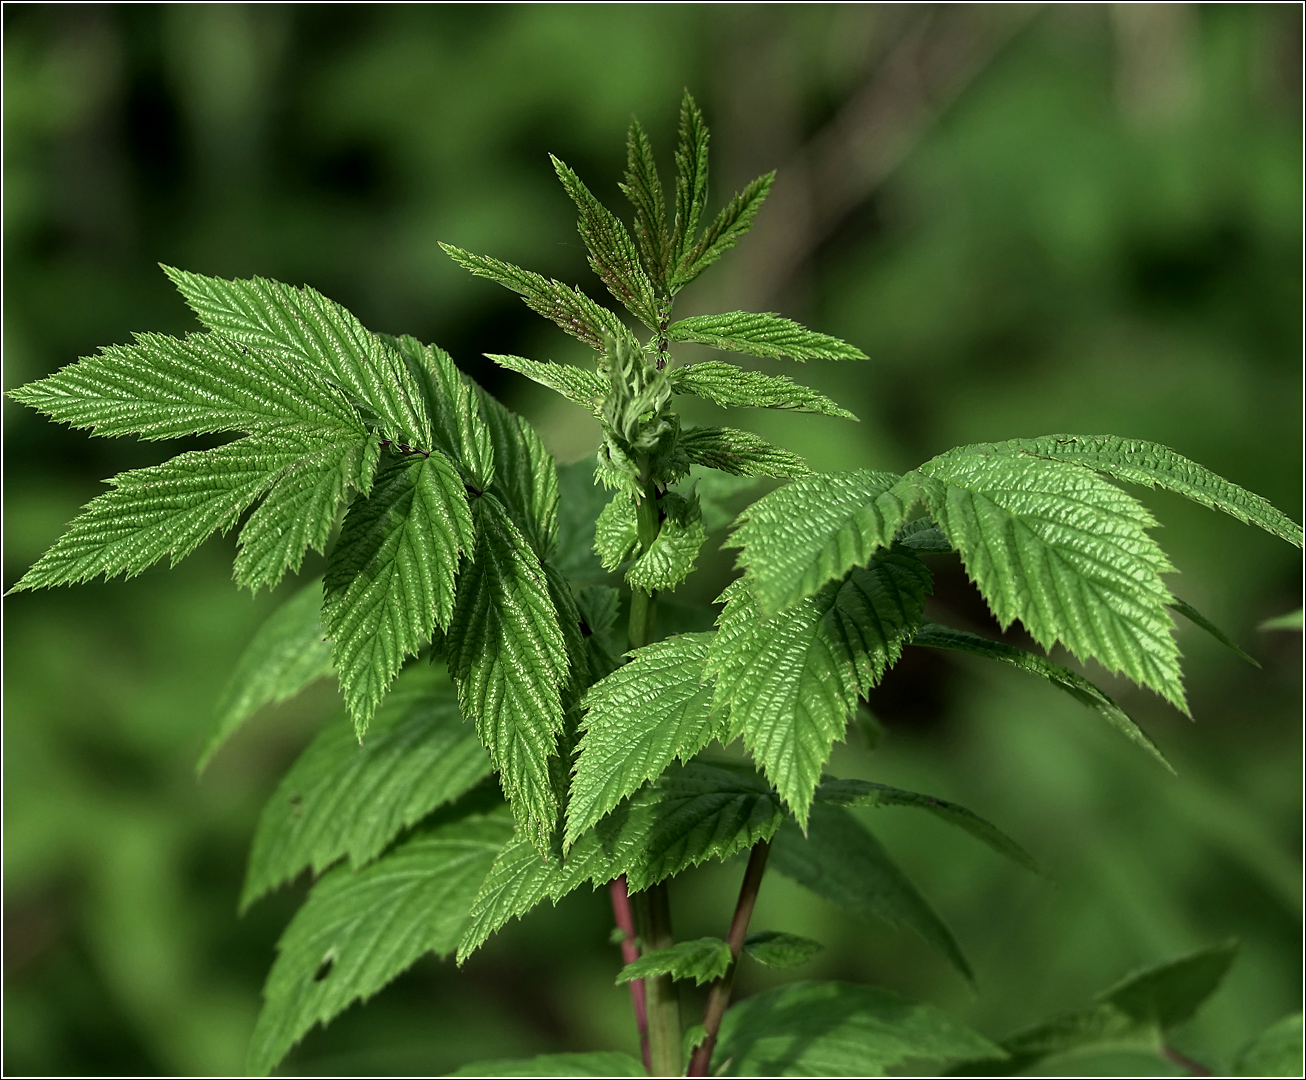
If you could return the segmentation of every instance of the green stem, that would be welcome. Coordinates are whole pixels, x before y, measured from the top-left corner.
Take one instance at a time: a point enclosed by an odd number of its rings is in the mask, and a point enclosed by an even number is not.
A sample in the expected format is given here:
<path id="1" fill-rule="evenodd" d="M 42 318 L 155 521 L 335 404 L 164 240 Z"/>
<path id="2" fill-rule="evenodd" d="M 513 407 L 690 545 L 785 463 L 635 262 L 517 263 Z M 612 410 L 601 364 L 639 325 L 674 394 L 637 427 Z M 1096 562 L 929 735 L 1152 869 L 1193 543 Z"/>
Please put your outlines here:
<path id="1" fill-rule="evenodd" d="M 725 975 L 715 982 L 710 990 L 703 1021 L 706 1036 L 693 1053 L 687 1075 L 693 1077 L 707 1076 L 719 1029 L 730 998 L 734 976 L 747 934 L 748 927 L 769 855 L 769 842 L 763 841 L 753 847 L 741 887 L 736 909 L 732 920 L 727 939 L 732 955 L 732 962 Z"/>
<path id="2" fill-rule="evenodd" d="M 682 1076 L 681 1055 L 682 1051 L 681 1022 L 678 992 L 671 977 L 645 978 L 648 1036 L 651 1067 L 651 1074 L 657 1076 Z M 674 943 L 667 886 L 664 881 L 630 897 L 643 951 L 648 952 L 672 947 Z"/>

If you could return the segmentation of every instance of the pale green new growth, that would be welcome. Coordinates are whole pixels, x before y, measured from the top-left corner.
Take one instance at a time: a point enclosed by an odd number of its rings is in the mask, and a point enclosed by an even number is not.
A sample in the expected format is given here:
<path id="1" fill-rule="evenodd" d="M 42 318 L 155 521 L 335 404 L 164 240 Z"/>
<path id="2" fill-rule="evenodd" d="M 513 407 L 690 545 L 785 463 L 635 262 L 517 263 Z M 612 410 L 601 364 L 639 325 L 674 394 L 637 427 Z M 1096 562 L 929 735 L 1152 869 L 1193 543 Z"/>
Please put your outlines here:
<path id="1" fill-rule="evenodd" d="M 197 764 L 197 772 L 202 772 L 219 748 L 261 706 L 289 699 L 316 679 L 332 673 L 331 646 L 321 625 L 322 582 L 319 578 L 299 590 L 261 625 L 239 659 L 219 700 L 216 726 Z"/>
<path id="2" fill-rule="evenodd" d="M 659 775 L 675 757 L 686 762 L 709 742 L 716 732 L 711 708 L 712 686 L 703 684 L 703 674 L 711 633 L 684 634 L 632 651 L 629 662 L 590 688 L 583 701 L 586 713 L 570 795 L 564 844 L 568 847 L 616 805 L 650 779 Z"/>
<path id="3" fill-rule="evenodd" d="M 309 867 L 315 875 L 345 856 L 354 870 L 372 860 L 400 833 L 439 806 L 455 800 L 491 773 L 489 762 L 472 726 L 463 723 L 452 686 L 442 671 L 423 665 L 406 670 L 381 706 L 361 747 L 348 724 L 334 718 L 295 762 L 264 809 L 254 839 L 241 898 L 241 909 Z"/>
<path id="4" fill-rule="evenodd" d="M 623 984 L 638 979 L 669 975 L 675 980 L 693 979 L 696 985 L 712 982 L 724 975 L 731 965 L 733 957 L 729 944 L 719 938 L 708 937 L 690 941 L 678 942 L 670 948 L 644 953 L 639 959 L 623 967 L 617 976 L 616 983 Z"/>
<path id="5" fill-rule="evenodd" d="M 802 825 L 806 822 L 808 809 L 834 742 L 841 739 L 859 698 L 874 686 L 898 658 L 922 619 L 925 594 L 932 590 L 929 572 L 916 556 L 902 549 L 878 551 L 867 569 L 854 569 L 843 582 L 831 584 L 798 605 L 765 621 L 745 582 L 734 582 L 721 597 L 728 602 L 718 621 L 720 628 L 708 654 L 707 673 L 717 675 L 714 706 L 729 709 L 729 736 L 742 735 L 745 744 Z"/>
<path id="6" fill-rule="evenodd" d="M 477 539 L 471 562 L 461 572 L 455 611 L 445 639 L 449 666 L 456 683 L 464 716 L 474 721 L 519 823 L 528 824 L 540 844 L 552 830 L 559 808 L 550 779 L 548 760 L 556 754 L 557 738 L 563 727 L 563 708 L 560 690 L 569 680 L 569 663 L 565 642 L 541 561 L 492 494 L 476 499 Z"/>
<path id="7" fill-rule="evenodd" d="M 807 475 L 811 472 L 801 457 L 792 452 L 769 443 L 753 433 L 731 428 L 699 427 L 682 431 L 679 445 L 691 463 L 735 475 L 785 477 L 799 477 Z"/>
<path id="8" fill-rule="evenodd" d="M 1156 522 L 1136 500 L 1083 467 L 1007 453 L 986 443 L 948 451 L 904 477 L 898 488 L 906 501 L 922 497 L 946 538 L 958 548 L 965 568 L 1004 629 L 1018 619 L 1040 645 L 1049 649 L 1059 640 L 1080 659 L 1095 658 L 1109 670 L 1122 672 L 1141 685 L 1151 687 L 1182 711 L 1187 711 L 1171 618 L 1166 608 L 1173 600 L 1160 577 L 1174 568 L 1147 531 Z"/>
<path id="9" fill-rule="evenodd" d="M 499 354 L 486 354 L 487 358 L 507 369 L 519 373 L 548 388 L 597 415 L 599 407 L 609 388 L 608 380 L 596 370 L 547 362 L 536 361 L 516 356 Z"/>
<path id="10" fill-rule="evenodd" d="M 611 499 L 598 516 L 595 526 L 594 549 L 604 569 L 614 571 L 638 550 L 637 513 L 631 496 L 628 492 L 620 491 Z"/>
<path id="11" fill-rule="evenodd" d="M 744 943 L 744 951 L 754 960 L 766 967 L 783 970 L 798 966 L 808 961 L 825 948 L 822 944 L 812 939 L 788 933 L 769 931 L 750 933 Z"/>
<path id="12" fill-rule="evenodd" d="M 771 408 L 813 413 L 856 420 L 852 413 L 842 408 L 825 395 L 782 376 L 773 376 L 738 368 L 733 364 L 717 361 L 707 361 L 672 370 L 670 376 L 672 388 L 677 394 L 690 394 L 723 406 Z"/>
<path id="13" fill-rule="evenodd" d="M 357 872 L 341 866 L 321 879 L 279 940 L 278 954 L 264 989 L 265 1005 L 258 1018 L 249 1053 L 248 1070 L 263 1076 L 317 1023 L 326 1023 L 355 1000 L 366 1000 L 428 951 L 446 957 L 455 948 L 477 888 L 511 829 L 505 814 L 466 818 L 418 834 L 378 861 Z"/>
<path id="14" fill-rule="evenodd" d="M 899 478 L 896 474 L 861 470 L 853 472 L 817 475 L 798 480 L 753 503 L 739 517 L 729 543 L 742 549 L 736 563 L 743 568 L 753 597 L 766 615 L 771 615 L 816 592 L 828 582 L 842 578 L 852 567 L 866 565 L 877 549 L 890 545 L 907 509 L 891 489 Z"/>
<path id="15" fill-rule="evenodd" d="M 712 1076 L 883 1076 L 891 1067 L 924 1060 L 941 1063 L 1004 1058 L 1003 1050 L 933 1005 L 913 1002 L 887 990 L 839 982 L 800 982 L 770 990 L 737 1004 L 727 1012 L 713 1056 Z"/>
<path id="16" fill-rule="evenodd" d="M 793 321 L 772 313 L 729 312 L 721 314 L 688 318 L 669 325 L 667 333 L 671 340 L 697 343 L 723 350 L 736 351 L 767 358 L 787 358 L 798 361 L 816 359 L 839 360 L 858 360 L 867 358 L 859 349 L 831 336 L 811 331 Z"/>
<path id="17" fill-rule="evenodd" d="M 706 537 L 697 497 L 687 499 L 668 491 L 658 501 L 661 520 L 658 533 L 650 546 L 627 570 L 626 579 L 631 586 L 649 593 L 672 590 L 690 574 Z"/>
<path id="18" fill-rule="evenodd" d="M 1120 707 L 1116 702 L 1083 676 L 1046 658 L 1015 647 L 970 633 L 926 622 L 916 632 L 911 644 L 967 652 L 1012 665 L 1045 679 L 1095 711 L 1153 757 L 1169 771 L 1175 772 L 1155 744 Z"/>
<path id="19" fill-rule="evenodd" d="M 333 658 L 349 713 L 360 738 L 406 655 L 414 655 L 430 640 L 435 626 L 449 627 L 454 601 L 454 580 L 461 553 L 473 550 L 472 522 L 462 483 L 443 454 L 434 452 L 393 460 L 378 473 L 369 497 L 352 503 L 330 557 L 324 581 L 323 624 L 334 641 Z"/>

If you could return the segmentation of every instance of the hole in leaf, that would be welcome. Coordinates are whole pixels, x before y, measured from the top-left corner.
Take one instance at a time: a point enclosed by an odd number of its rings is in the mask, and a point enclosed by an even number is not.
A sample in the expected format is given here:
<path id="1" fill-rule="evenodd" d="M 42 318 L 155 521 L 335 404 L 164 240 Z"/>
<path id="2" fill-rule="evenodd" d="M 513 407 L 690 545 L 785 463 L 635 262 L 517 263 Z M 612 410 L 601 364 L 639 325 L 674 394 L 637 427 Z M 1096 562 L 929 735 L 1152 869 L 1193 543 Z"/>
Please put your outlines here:
<path id="1" fill-rule="evenodd" d="M 324 981 L 334 967 L 334 956 L 328 954 L 322 961 L 313 976 L 313 982 L 318 983 Z"/>

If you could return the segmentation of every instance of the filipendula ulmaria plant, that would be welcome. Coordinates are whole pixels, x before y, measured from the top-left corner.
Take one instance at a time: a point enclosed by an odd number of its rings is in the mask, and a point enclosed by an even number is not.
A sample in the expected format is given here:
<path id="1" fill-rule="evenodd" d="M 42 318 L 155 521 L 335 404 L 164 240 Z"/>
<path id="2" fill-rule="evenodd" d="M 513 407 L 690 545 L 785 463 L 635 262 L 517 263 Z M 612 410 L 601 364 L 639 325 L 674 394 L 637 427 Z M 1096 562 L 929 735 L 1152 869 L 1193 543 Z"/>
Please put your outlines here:
<path id="1" fill-rule="evenodd" d="M 959 650 L 1017 666 L 1072 694 L 1164 764 L 1158 748 L 1113 700 L 1081 675 L 1043 656 L 926 620 L 927 552 L 955 552 L 1004 628 L 1018 620 L 1045 650 L 1058 643 L 1186 708 L 1172 611 L 1227 640 L 1164 584 L 1171 563 L 1149 534 L 1154 518 L 1114 481 L 1169 489 L 1301 546 L 1301 528 L 1267 502 L 1162 446 L 1134 439 L 1061 435 L 953 448 L 903 475 L 867 470 L 814 475 L 796 455 L 737 428 L 681 426 L 676 398 L 852 417 L 820 392 L 722 360 L 679 364 L 672 347 L 683 342 L 770 359 L 864 361 L 861 350 L 774 314 L 738 312 L 673 320 L 675 296 L 746 234 L 773 181 L 758 178 L 707 220 L 707 128 L 686 94 L 670 209 L 643 129 L 632 123 L 623 191 L 635 210 L 633 234 L 556 158 L 596 275 L 636 325 L 577 289 L 490 257 L 444 246 L 461 267 L 503 285 L 593 350 L 593 369 L 496 354 L 492 360 L 558 392 L 602 421 L 596 462 L 558 470 L 533 429 L 471 381 L 438 346 L 369 332 L 349 312 L 312 290 L 261 279 L 227 281 L 164 268 L 205 328 L 182 339 L 145 334 L 11 393 L 52 418 L 109 437 L 233 433 L 233 441 L 116 476 L 16 585 L 17 591 L 139 572 L 239 526 L 235 579 L 250 590 L 274 586 L 313 549 L 326 552 L 325 576 L 296 592 L 259 631 L 229 684 L 204 761 L 258 707 L 333 671 L 351 723 L 331 723 L 297 760 L 264 812 L 254 841 L 241 907 L 309 868 L 318 880 L 281 939 L 250 1050 L 249 1070 L 267 1074 L 309 1029 L 374 993 L 428 951 L 463 961 L 504 924 L 583 885 L 609 886 L 645 1060 L 604 1052 L 468 1065 L 470 1074 L 877 1074 L 908 1059 L 1001 1073 L 1104 1037 L 1153 1045 L 1218 983 L 1231 953 L 1211 950 L 1134 978 L 1080 1013 L 996 1045 L 935 1008 L 865 985 L 797 982 L 729 1007 L 733 973 L 743 958 L 780 969 L 805 963 L 821 945 L 778 929 L 748 934 L 753 903 L 768 866 L 849 910 L 917 933 L 969 979 L 971 970 L 955 937 L 850 807 L 902 806 L 932 814 L 1031 870 L 1034 859 L 992 824 L 949 801 L 824 772 L 861 699 L 910 646 Z M 741 571 L 697 630 L 656 638 L 657 602 L 688 577 L 733 477 L 790 480 L 739 514 L 730 537 Z M 665 882 L 693 865 L 749 852 L 737 907 L 724 938 L 674 941 Z M 703 1021 L 682 1034 L 677 981 L 710 985 Z"/>

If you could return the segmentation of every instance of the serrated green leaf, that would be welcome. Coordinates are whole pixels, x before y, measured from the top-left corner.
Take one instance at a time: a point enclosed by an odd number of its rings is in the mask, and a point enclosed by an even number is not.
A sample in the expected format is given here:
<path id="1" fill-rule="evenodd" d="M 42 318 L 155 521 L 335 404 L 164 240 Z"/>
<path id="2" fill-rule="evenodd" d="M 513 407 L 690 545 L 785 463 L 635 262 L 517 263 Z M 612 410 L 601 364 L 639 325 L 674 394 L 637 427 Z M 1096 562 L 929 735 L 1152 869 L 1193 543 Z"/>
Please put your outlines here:
<path id="1" fill-rule="evenodd" d="M 1120 707 L 1116 702 L 1084 677 L 1063 666 L 1028 651 L 967 632 L 926 622 L 917 631 L 911 644 L 967 652 L 1011 665 L 1043 678 L 1095 711 L 1153 757 L 1170 772 L 1175 772 L 1157 746 Z"/>
<path id="2" fill-rule="evenodd" d="M 651 144 L 638 119 L 632 118 L 627 137 L 627 168 L 621 189 L 635 209 L 635 235 L 644 264 L 657 291 L 665 294 L 668 289 L 668 277 L 672 261 L 672 243 L 668 225 L 666 203 L 655 162 Z"/>
<path id="3" fill-rule="evenodd" d="M 580 589 L 575 597 L 581 624 L 581 631 L 584 638 L 591 680 L 597 682 L 621 666 L 623 654 L 628 646 L 625 628 L 619 624 L 620 596 L 615 588 L 598 585 Z"/>
<path id="4" fill-rule="evenodd" d="M 679 142 L 675 157 L 677 168 L 676 191 L 676 211 L 671 243 L 673 265 L 680 266 L 696 240 L 699 220 L 706 204 L 708 180 L 708 151 L 709 135 L 701 113 L 687 89 L 681 103 L 679 126 Z M 673 273 L 671 292 L 677 291 L 678 286 Z"/>
<path id="5" fill-rule="evenodd" d="M 857 419 L 852 413 L 842 408 L 824 394 L 782 376 L 770 376 L 757 372 L 742 369 L 733 364 L 717 361 L 707 361 L 672 370 L 669 377 L 675 393 L 693 395 L 726 407 L 734 406 L 781 409 L 852 419 Z"/>
<path id="6" fill-rule="evenodd" d="M 811 472 L 801 457 L 792 452 L 769 443 L 750 432 L 729 428 L 701 427 L 682 431 L 679 446 L 691 463 L 736 475 L 786 477 L 799 477 L 807 475 Z"/>
<path id="7" fill-rule="evenodd" d="M 865 354 L 853 346 L 834 337 L 812 331 L 775 313 L 728 312 L 722 314 L 692 317 L 670 324 L 666 334 L 671 341 L 692 342 L 723 350 L 742 352 L 760 357 L 804 361 L 812 359 L 843 360 L 867 359 Z"/>
<path id="8" fill-rule="evenodd" d="M 557 541 L 553 557 L 555 563 L 569 580 L 580 583 L 602 580 L 605 575 L 594 548 L 597 518 L 611 498 L 608 492 L 594 481 L 593 458 L 560 467 L 557 471 L 559 489 Z"/>
<path id="9" fill-rule="evenodd" d="M 650 593 L 672 590 L 690 575 L 706 537 L 697 498 L 692 496 L 688 499 L 669 491 L 658 498 L 659 531 L 647 550 L 641 554 L 626 572 L 626 580 L 632 587 Z"/>
<path id="10" fill-rule="evenodd" d="M 806 837 L 792 818 L 785 821 L 776 834 L 770 857 L 773 868 L 820 896 L 858 915 L 872 916 L 897 928 L 910 928 L 948 960 L 967 979 L 973 981 L 973 973 L 950 931 L 873 835 L 844 808 L 818 802 L 811 807 Z"/>
<path id="11" fill-rule="evenodd" d="M 493 280 L 519 294 L 528 306 L 598 352 L 604 353 L 607 339 L 625 340 L 639 347 L 637 340 L 614 313 L 596 303 L 579 290 L 505 262 L 468 252 L 441 242 L 440 247 L 456 262 L 477 276 Z"/>
<path id="12" fill-rule="evenodd" d="M 558 530 L 559 487 L 556 466 L 535 429 L 521 417 L 509 410 L 485 391 L 476 387 L 480 410 L 494 449 L 495 473 L 489 489 L 508 512 L 513 522 L 526 538 L 539 559 L 547 559 L 554 549 Z"/>
<path id="13" fill-rule="evenodd" d="M 597 518 L 594 535 L 594 549 L 604 570 L 613 571 L 637 552 L 639 546 L 637 512 L 631 494 L 620 490 L 607 504 Z"/>
<path id="14" fill-rule="evenodd" d="M 400 458 L 382 466 L 369 497 L 356 499 L 347 512 L 338 541 L 330 554 L 324 582 L 323 623 L 334 642 L 333 659 L 349 713 L 360 738 L 406 655 L 415 655 L 431 638 L 435 627 L 448 628 L 454 605 L 454 581 L 460 554 L 473 548 L 472 522 L 461 480 L 439 450 L 428 455 Z"/>
<path id="15" fill-rule="evenodd" d="M 952 553 L 955 549 L 932 519 L 927 516 L 908 522 L 899 529 L 895 537 L 895 541 L 915 551 L 931 553 Z"/>
<path id="16" fill-rule="evenodd" d="M 783 817 L 778 798 L 761 777 L 750 771 L 697 762 L 683 765 L 674 764 L 579 837 L 565 860 L 542 858 L 530 834 L 519 831 L 496 860 L 473 907 L 471 921 L 458 949 L 459 964 L 504 924 L 527 913 L 546 898 L 556 902 L 588 880 L 597 887 L 624 873 L 631 890 L 639 891 L 710 858 L 724 859 L 773 836 Z"/>
<path id="17" fill-rule="evenodd" d="M 252 350 L 262 351 L 296 367 L 306 367 L 338 384 L 350 398 L 363 404 L 375 417 L 384 437 L 426 448 L 431 446 L 431 432 L 419 391 L 402 358 L 341 306 L 308 287 L 296 288 L 266 279 L 230 280 L 208 277 L 164 266 L 165 271 L 204 325 Z"/>
<path id="18" fill-rule="evenodd" d="M 1223 478 L 1165 446 L 1147 441 L 1109 436 L 1054 435 L 999 444 L 1010 451 L 1057 461 L 1077 464 L 1120 480 L 1175 492 L 1209 508 L 1222 511 L 1245 523 L 1253 524 L 1299 547 L 1303 544 L 1302 528 L 1266 500 Z"/>
<path id="19" fill-rule="evenodd" d="M 658 326 L 658 316 L 653 284 L 642 267 L 633 241 L 622 223 L 598 201 L 574 172 L 555 156 L 550 155 L 557 175 L 580 212 L 578 229 L 588 251 L 590 265 L 613 297 L 650 328 Z"/>
<path id="20" fill-rule="evenodd" d="M 1282 1018 L 1248 1043 L 1237 1055 L 1233 1068 L 1233 1075 L 1255 1077 L 1299 1077 L 1303 1070 L 1303 1015 L 1299 1012 Z"/>
<path id="21" fill-rule="evenodd" d="M 599 408 L 609 389 L 609 381 L 599 371 L 570 365 L 536 361 L 516 356 L 499 354 L 484 354 L 492 361 L 558 393 L 568 400 L 585 408 L 595 415 L 599 415 Z"/>
<path id="22" fill-rule="evenodd" d="M 160 465 L 123 473 L 112 479 L 110 490 L 92 500 L 51 548 L 43 554 L 11 591 L 17 591 L 85 581 L 101 574 L 135 576 L 167 554 L 174 566 L 214 532 L 229 532 L 244 511 L 289 470 L 320 453 L 320 445 L 299 433 L 249 436 L 210 450 L 185 452 Z"/>
<path id="23" fill-rule="evenodd" d="M 1080 659 L 1092 658 L 1159 693 L 1187 713 L 1172 619 L 1165 607 L 1173 601 L 1160 576 L 1174 569 L 1147 531 L 1156 522 L 1136 500 L 1084 467 L 1005 452 L 999 447 L 983 444 L 954 449 L 926 463 L 902 480 L 899 490 L 926 498 L 933 518 L 959 551 L 965 568 L 1004 629 L 1017 619 L 1046 650 L 1059 641 Z"/>
<path id="24" fill-rule="evenodd" d="M 773 171 L 750 182 L 722 210 L 693 245 L 686 250 L 672 276 L 671 285 L 673 291 L 677 291 L 692 281 L 704 270 L 737 244 L 750 228 L 776 176 Z M 704 174 L 704 195 L 706 186 L 706 178 Z"/>
<path id="25" fill-rule="evenodd" d="M 759 994 L 733 1005 L 725 1015 L 713 1057 L 712 1075 L 745 1076 L 884 1076 L 890 1067 L 918 1059 L 942 1063 L 979 1058 L 1003 1058 L 1003 1050 L 934 1006 L 913 1002 L 887 990 L 838 982 L 798 982 Z"/>
<path id="26" fill-rule="evenodd" d="M 361 746 L 351 727 L 338 718 L 329 723 L 293 764 L 262 812 L 252 848 L 240 904 L 242 911 L 263 895 L 310 867 L 315 876 L 342 857 L 356 870 L 376 857 L 396 836 L 442 804 L 454 801 L 490 774 L 490 764 L 472 726 L 463 722 L 453 688 L 441 670 L 420 664 L 403 673 L 379 710 Z"/>
<path id="27" fill-rule="evenodd" d="M 798 966 L 811 959 L 825 948 L 819 941 L 793 934 L 771 931 L 750 933 L 744 942 L 744 951 L 756 961 L 766 967 L 782 970 Z"/>
<path id="28" fill-rule="evenodd" d="M 362 423 L 344 395 L 312 369 L 287 362 L 279 355 L 251 349 L 217 334 L 191 334 L 181 339 L 154 334 L 140 334 L 134 345 L 106 347 L 96 356 L 81 359 L 45 379 L 8 391 L 11 398 L 29 405 L 58 422 L 91 429 L 99 436 L 138 435 L 145 439 L 173 438 L 198 433 L 239 432 L 274 432 L 287 428 L 326 429 L 363 432 Z"/>
<path id="29" fill-rule="evenodd" d="M 530 826 L 539 844 L 552 832 L 559 806 L 550 779 L 548 760 L 556 753 L 558 736 L 563 730 L 563 704 L 560 691 L 569 681 L 569 657 L 543 565 L 497 499 L 487 494 L 475 501 L 476 543 L 471 563 L 462 570 L 454 613 L 445 639 L 449 668 L 457 686 L 463 714 L 474 721 L 519 823 Z"/>
<path id="30" fill-rule="evenodd" d="M 734 958 L 730 946 L 719 938 L 707 937 L 691 941 L 679 942 L 669 948 L 646 952 L 638 959 L 624 966 L 615 980 L 619 985 L 635 980 L 670 975 L 673 980 L 694 980 L 697 986 L 720 978 L 727 972 Z"/>
<path id="31" fill-rule="evenodd" d="M 1255 667 L 1260 668 L 1259 662 L 1252 657 L 1241 648 L 1218 627 L 1189 604 L 1175 596 L 1169 606 L 1202 629 L 1241 658 Z"/>
<path id="32" fill-rule="evenodd" d="M 419 834 L 357 873 L 342 865 L 322 878 L 279 940 L 278 954 L 264 989 L 264 1002 L 249 1050 L 248 1071 L 265 1076 L 316 1023 L 326 1023 L 356 1000 L 366 1000 L 428 951 L 444 957 L 453 950 L 466 921 L 468 909 L 484 875 L 512 829 L 506 814 L 468 817 Z"/>
<path id="33" fill-rule="evenodd" d="M 815 801 L 834 805 L 866 807 L 901 806 L 921 809 L 966 832 L 996 852 L 1009 858 L 1015 863 L 1036 874 L 1041 872 L 1034 858 L 1013 840 L 991 823 L 958 804 L 864 780 L 824 777 L 815 794 Z"/>
<path id="34" fill-rule="evenodd" d="M 750 591 L 765 614 L 771 615 L 818 591 L 824 584 L 843 577 L 853 566 L 865 566 L 877 550 L 889 546 L 905 515 L 907 506 L 890 490 L 898 480 L 897 474 L 862 470 L 851 472 L 810 476 L 798 480 L 758 500 L 740 514 L 728 545 L 741 548 L 736 564 L 744 570 Z"/>
<path id="35" fill-rule="evenodd" d="M 618 1052 L 592 1052 L 588 1053 L 566 1053 L 542 1055 L 527 1059 L 507 1059 L 483 1061 L 470 1064 L 445 1075 L 457 1077 L 643 1077 L 647 1075 L 641 1063 L 630 1055 Z"/>
<path id="36" fill-rule="evenodd" d="M 712 634 L 682 634 L 631 652 L 631 661 L 591 687 L 582 702 L 586 713 L 570 796 L 564 845 L 568 847 L 621 801 L 664 770 L 675 757 L 686 762 L 710 741 L 716 728 L 711 715 L 712 685 L 703 685 L 704 667 Z"/>
<path id="37" fill-rule="evenodd" d="M 733 583 L 722 597 L 727 603 L 718 621 L 720 629 L 711 646 L 705 671 L 717 677 L 714 705 L 729 710 L 730 739 L 738 734 L 799 821 L 805 823 L 809 806 L 834 742 L 841 739 L 859 698 L 875 685 L 898 658 L 923 618 L 924 598 L 932 587 L 928 569 L 911 553 L 898 548 L 878 551 L 867 569 L 853 569 L 844 581 L 828 585 L 816 595 L 764 622 L 760 609 L 743 582 Z"/>
<path id="38" fill-rule="evenodd" d="M 298 591 L 261 625 L 242 653 L 219 699 L 216 726 L 197 764 L 197 772 L 202 772 L 219 748 L 254 712 L 266 704 L 278 703 L 293 696 L 316 679 L 332 674 L 331 646 L 321 625 L 322 584 L 319 578 Z"/>

